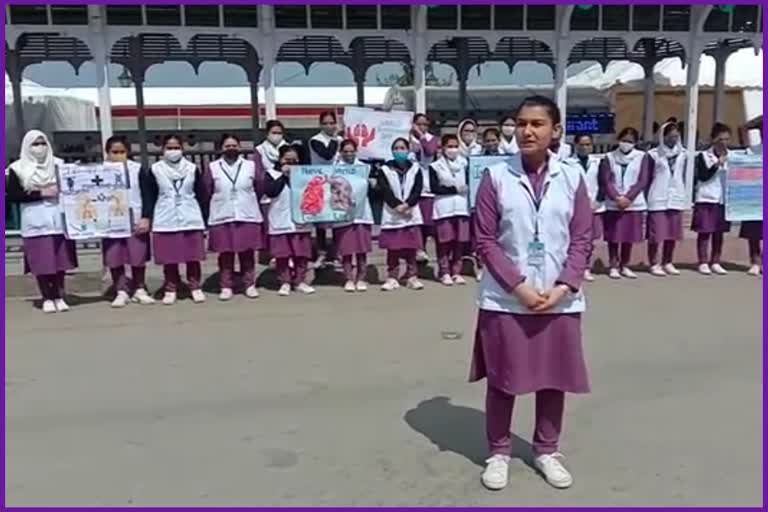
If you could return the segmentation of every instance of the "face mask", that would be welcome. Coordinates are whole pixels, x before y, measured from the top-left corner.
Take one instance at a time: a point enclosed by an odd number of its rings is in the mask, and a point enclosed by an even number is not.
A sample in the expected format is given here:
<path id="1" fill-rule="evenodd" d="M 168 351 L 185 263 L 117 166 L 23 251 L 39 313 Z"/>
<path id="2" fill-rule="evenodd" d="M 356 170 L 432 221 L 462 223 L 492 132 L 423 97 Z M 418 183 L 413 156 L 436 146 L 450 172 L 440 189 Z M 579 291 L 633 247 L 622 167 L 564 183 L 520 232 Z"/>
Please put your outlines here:
<path id="1" fill-rule="evenodd" d="M 577 151 L 578 156 L 584 157 L 588 157 L 590 154 L 590 150 L 588 149 L 579 147 L 576 151 Z"/>
<path id="2" fill-rule="evenodd" d="M 665 145 L 669 148 L 674 148 L 678 143 L 679 142 L 675 139 L 671 139 L 669 140 L 665 140 Z"/>
<path id="3" fill-rule="evenodd" d="M 502 126 L 501 130 L 503 135 L 508 138 L 511 138 L 515 133 L 515 128 L 514 126 L 504 125 L 506 126 Z"/>
<path id="4" fill-rule="evenodd" d="M 164 150 L 164 158 L 170 162 L 175 163 L 181 160 L 182 156 L 182 151 L 179 149 L 174 149 L 170 150 Z"/>
<path id="5" fill-rule="evenodd" d="M 468 134 L 466 135 L 462 135 L 462 139 L 465 144 L 469 146 L 469 145 L 473 144 L 477 137 L 473 134 Z"/>
<path id="6" fill-rule="evenodd" d="M 337 131 L 335 126 L 331 126 L 323 125 L 322 128 L 323 133 L 324 133 L 329 136 L 331 136 L 335 135 L 336 131 Z"/>
<path id="7" fill-rule="evenodd" d="M 237 150 L 226 150 L 224 153 L 225 158 L 229 160 L 235 160 L 237 159 L 239 155 L 239 151 Z"/>
<path id="8" fill-rule="evenodd" d="M 48 151 L 48 147 L 44 145 L 34 145 L 36 146 L 31 146 L 30 150 L 30 154 L 35 158 L 40 161 L 44 160 L 47 155 Z"/>
<path id="9" fill-rule="evenodd" d="M 110 154 L 109 157 L 112 161 L 117 162 L 125 162 L 127 159 L 127 155 L 124 153 L 119 153 L 117 154 Z"/>
<path id="10" fill-rule="evenodd" d="M 459 148 L 455 148 L 451 147 L 452 148 L 446 148 L 444 151 L 446 157 L 451 160 L 456 159 L 459 154 Z"/>
<path id="11" fill-rule="evenodd" d="M 394 160 L 399 162 L 403 162 L 408 160 L 408 155 L 409 155 L 408 151 L 402 150 L 394 150 L 393 153 Z"/>
<path id="12" fill-rule="evenodd" d="M 626 154 L 630 152 L 634 149 L 635 146 L 636 145 L 630 142 L 620 142 L 619 144 L 619 148 L 620 152 Z"/>
<path id="13" fill-rule="evenodd" d="M 269 134 L 267 138 L 267 139 L 272 145 L 277 146 L 283 139 L 283 135 L 281 134 Z"/>

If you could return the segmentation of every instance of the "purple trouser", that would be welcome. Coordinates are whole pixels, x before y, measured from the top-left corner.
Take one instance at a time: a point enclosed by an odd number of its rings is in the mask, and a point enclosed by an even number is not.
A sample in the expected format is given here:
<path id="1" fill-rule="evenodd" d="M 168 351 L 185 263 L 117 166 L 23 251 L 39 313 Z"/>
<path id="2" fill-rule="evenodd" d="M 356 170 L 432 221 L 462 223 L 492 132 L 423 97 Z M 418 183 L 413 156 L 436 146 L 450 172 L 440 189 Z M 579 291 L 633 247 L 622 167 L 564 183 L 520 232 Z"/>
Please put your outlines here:
<path id="1" fill-rule="evenodd" d="M 367 268 L 367 253 L 358 253 L 354 256 L 355 260 L 355 266 L 353 263 L 353 255 L 349 254 L 342 257 L 342 265 L 344 274 L 347 281 L 364 281 L 366 276 Z M 355 271 L 355 267 L 356 265 L 356 273 Z"/>
<path id="2" fill-rule="evenodd" d="M 402 249 L 400 250 L 388 250 L 386 258 L 387 264 L 388 278 L 399 279 L 399 263 L 400 259 L 404 260 L 406 264 L 406 271 L 403 278 L 407 279 L 416 276 L 417 272 L 416 255 L 416 249 Z"/>
<path id="3" fill-rule="evenodd" d="M 707 263 L 714 264 L 720 263 L 723 248 L 724 234 L 723 232 L 717 232 L 713 233 L 699 233 L 697 239 L 697 251 L 699 264 L 703 264 Z M 711 258 L 709 257 L 708 252 L 711 237 L 711 241 L 712 249 Z"/>
<path id="4" fill-rule="evenodd" d="M 36 276 L 37 283 L 43 299 L 46 300 L 53 300 L 63 298 L 64 292 L 65 272 L 62 271 L 55 274 L 41 275 Z"/>
<path id="5" fill-rule="evenodd" d="M 295 256 L 291 258 L 276 258 L 276 270 L 280 284 L 292 284 L 296 286 L 305 281 L 307 270 L 307 258 L 303 257 Z M 290 268 L 290 261 L 293 260 L 293 269 Z"/>
<path id="6" fill-rule="evenodd" d="M 761 256 L 761 240 L 755 239 L 748 239 L 748 247 L 750 262 L 753 265 L 759 265 L 762 263 Z"/>
<path id="7" fill-rule="evenodd" d="M 665 265 L 673 263 L 674 252 L 676 245 L 676 241 L 672 240 L 666 240 L 663 242 L 662 257 L 661 263 Z M 650 265 L 656 265 L 659 263 L 658 258 L 658 253 L 659 243 L 648 241 L 648 257 Z"/>
<path id="8" fill-rule="evenodd" d="M 114 284 L 115 290 L 127 292 L 131 290 L 136 291 L 134 290 L 145 288 L 145 280 L 146 268 L 143 266 L 131 266 L 131 277 L 130 282 L 126 274 L 125 267 L 126 266 L 123 265 L 110 269 L 111 276 Z"/>
<path id="9" fill-rule="evenodd" d="M 176 292 L 181 281 L 178 264 L 167 264 L 163 266 L 164 278 L 164 288 L 166 292 Z M 202 276 L 201 263 L 197 261 L 186 262 L 186 270 L 188 285 L 191 290 L 197 290 L 201 288 L 201 280 Z"/>
<path id="10" fill-rule="evenodd" d="M 535 430 L 533 440 L 533 449 L 535 454 L 551 454 L 557 452 L 562 425 L 564 408 L 565 393 L 558 390 L 549 389 L 536 391 L 535 406 Z M 488 385 L 486 396 L 486 432 L 491 454 L 511 455 L 511 437 L 510 433 L 512 413 L 516 397 Z"/>
<path id="11" fill-rule="evenodd" d="M 630 262 L 633 245 L 632 243 L 620 243 L 608 242 L 609 264 L 610 268 L 621 268 L 628 266 Z"/>
<path id="12" fill-rule="evenodd" d="M 437 248 L 439 276 L 450 275 L 460 275 L 462 267 L 462 249 L 464 244 L 461 242 L 452 241 L 448 242 L 437 242 Z"/>
<path id="13" fill-rule="evenodd" d="M 232 289 L 234 282 L 234 276 L 235 256 L 235 252 L 224 252 L 219 254 L 218 261 L 220 276 L 220 286 L 223 290 L 225 288 Z M 248 287 L 255 284 L 255 255 L 253 250 L 248 250 L 237 253 L 240 265 L 240 269 L 244 286 Z"/>

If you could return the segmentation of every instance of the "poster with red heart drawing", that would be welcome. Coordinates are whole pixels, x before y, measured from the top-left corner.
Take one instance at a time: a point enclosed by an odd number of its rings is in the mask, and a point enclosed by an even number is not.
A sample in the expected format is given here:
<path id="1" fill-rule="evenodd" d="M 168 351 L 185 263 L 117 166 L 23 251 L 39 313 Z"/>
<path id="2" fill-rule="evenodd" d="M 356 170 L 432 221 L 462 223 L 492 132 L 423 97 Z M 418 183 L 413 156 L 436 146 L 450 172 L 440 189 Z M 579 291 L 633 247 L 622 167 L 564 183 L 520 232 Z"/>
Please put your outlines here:
<path id="1" fill-rule="evenodd" d="M 413 116 L 412 112 L 403 111 L 383 112 L 366 108 L 354 107 L 345 107 L 344 114 L 345 137 L 355 141 L 358 146 L 358 158 L 362 160 L 387 160 L 392 158 L 391 146 L 396 139 L 401 137 L 408 140 Z"/>
<path id="2" fill-rule="evenodd" d="M 370 170 L 368 165 L 308 165 L 304 166 L 292 166 L 291 171 L 291 212 L 294 223 L 299 224 L 348 222 L 361 216 L 368 200 L 368 179 Z"/>

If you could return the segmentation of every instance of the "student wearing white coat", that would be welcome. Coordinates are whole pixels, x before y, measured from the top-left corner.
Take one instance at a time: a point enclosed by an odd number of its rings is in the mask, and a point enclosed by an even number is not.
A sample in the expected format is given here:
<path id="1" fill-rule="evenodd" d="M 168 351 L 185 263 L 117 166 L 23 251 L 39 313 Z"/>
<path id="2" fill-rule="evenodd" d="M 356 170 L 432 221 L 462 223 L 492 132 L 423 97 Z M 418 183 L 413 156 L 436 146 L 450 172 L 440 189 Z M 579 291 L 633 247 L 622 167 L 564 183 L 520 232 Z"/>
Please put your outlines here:
<path id="1" fill-rule="evenodd" d="M 77 268 L 77 259 L 74 242 L 66 238 L 59 201 L 59 189 L 57 185 L 57 166 L 63 162 L 55 156 L 47 136 L 39 130 L 30 130 L 25 134 L 21 145 L 19 159 L 10 164 L 6 185 L 6 200 L 21 204 L 21 233 L 23 246 L 25 271 L 35 275 L 43 300 L 42 309 L 45 313 L 65 312 L 70 309 L 64 299 L 64 288 L 65 272 Z"/>
<path id="2" fill-rule="evenodd" d="M 336 114 L 332 111 L 324 111 L 318 116 L 321 130 L 310 139 L 309 144 L 310 160 L 312 165 L 332 165 L 337 159 L 342 138 L 338 133 L 338 123 Z M 314 266 L 319 267 L 332 262 L 335 258 L 335 249 L 327 240 L 327 229 L 331 226 L 328 224 L 315 224 L 318 257 Z"/>
<path id="3" fill-rule="evenodd" d="M 257 177 L 263 182 L 266 178 L 267 171 L 274 169 L 279 157 L 279 149 L 289 145 L 284 141 L 285 131 L 284 125 L 278 120 L 268 120 L 265 127 L 266 133 L 266 139 L 256 147 L 253 156 Z M 260 206 L 264 223 L 264 230 L 268 232 L 269 215 L 268 214 L 271 198 L 265 194 L 260 197 Z M 265 262 L 269 261 L 269 238 L 267 235 L 264 241 L 266 246 L 264 250 L 260 252 L 260 257 L 263 256 Z"/>
<path id="4" fill-rule="evenodd" d="M 686 168 L 687 156 L 686 151 L 680 142 L 681 136 L 679 129 L 675 123 L 668 122 L 661 126 L 659 133 L 659 145 L 648 153 L 654 163 L 650 178 L 650 186 L 647 193 L 648 213 L 646 228 L 646 233 L 650 271 L 652 275 L 661 277 L 680 274 L 673 262 L 676 242 L 683 239 L 683 212 L 686 207 Z M 658 258 L 659 245 L 663 245 L 661 262 Z"/>
<path id="5" fill-rule="evenodd" d="M 592 241 L 588 258 L 588 266 L 584 274 L 584 280 L 588 282 L 594 281 L 594 276 L 591 271 L 595 243 L 603 237 L 603 215 L 605 211 L 604 198 L 600 192 L 598 175 L 599 171 L 600 160 L 593 155 L 594 147 L 592 135 L 581 133 L 575 135 L 573 141 L 575 149 L 575 156 L 566 160 L 571 164 L 581 169 L 589 197 L 592 210 Z"/>
<path id="6" fill-rule="evenodd" d="M 460 155 L 465 158 L 475 155 L 482 155 L 483 151 L 483 145 L 478 141 L 479 137 L 477 122 L 470 118 L 466 118 L 459 123 L 457 128 L 457 132 L 459 140 Z"/>

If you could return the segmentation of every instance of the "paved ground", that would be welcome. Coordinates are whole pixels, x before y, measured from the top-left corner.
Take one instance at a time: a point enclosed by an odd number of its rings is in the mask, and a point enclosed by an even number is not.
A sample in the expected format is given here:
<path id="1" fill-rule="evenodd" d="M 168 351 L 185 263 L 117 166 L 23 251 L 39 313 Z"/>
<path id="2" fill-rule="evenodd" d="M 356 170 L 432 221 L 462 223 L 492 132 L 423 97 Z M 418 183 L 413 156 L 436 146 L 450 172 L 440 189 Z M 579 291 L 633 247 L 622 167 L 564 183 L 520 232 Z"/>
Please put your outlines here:
<path id="1" fill-rule="evenodd" d="M 741 274 L 707 279 L 688 272 L 681 278 L 614 283 L 603 278 L 589 287 L 590 311 L 583 325 L 594 393 L 569 399 L 563 449 L 576 478 L 569 491 L 553 491 L 521 460 L 514 461 L 509 488 L 496 494 L 484 490 L 478 481 L 485 452 L 482 409 L 483 385 L 465 383 L 474 325 L 473 288 L 448 290 L 431 283 L 425 291 L 347 295 L 334 288 L 322 288 L 318 296 L 281 299 L 271 293 L 252 303 L 241 297 L 229 304 L 159 306 L 112 311 L 103 303 L 84 304 L 65 315 L 44 316 L 23 299 L 7 300 L 6 441 L 6 501 L 10 506 L 53 505 L 323 505 L 626 506 L 759 505 L 761 496 L 761 281 Z M 528 457 L 532 403 L 522 399 L 514 420 L 518 456 Z"/>

